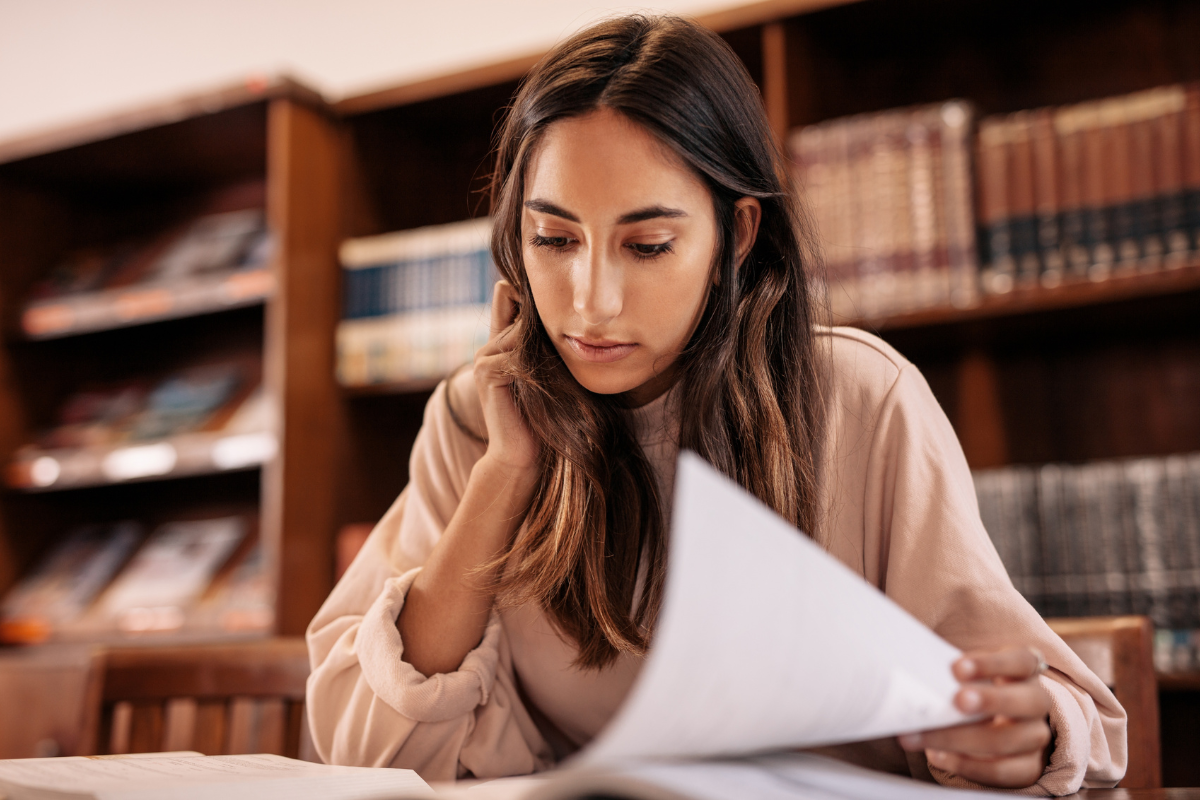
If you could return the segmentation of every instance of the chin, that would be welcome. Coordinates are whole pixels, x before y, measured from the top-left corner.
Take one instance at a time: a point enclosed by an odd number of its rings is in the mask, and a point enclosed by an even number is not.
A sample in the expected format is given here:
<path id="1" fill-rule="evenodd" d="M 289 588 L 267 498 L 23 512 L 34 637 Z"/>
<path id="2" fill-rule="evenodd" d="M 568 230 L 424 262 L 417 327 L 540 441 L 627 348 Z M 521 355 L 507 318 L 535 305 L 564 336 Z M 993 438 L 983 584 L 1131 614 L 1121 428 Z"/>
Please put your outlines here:
<path id="1" fill-rule="evenodd" d="M 619 394 L 633 390 L 645 382 L 645 377 L 627 370 L 608 367 L 598 367 L 594 365 L 581 365 L 568 362 L 567 366 L 572 375 L 582 387 L 595 394 L 608 395 Z"/>

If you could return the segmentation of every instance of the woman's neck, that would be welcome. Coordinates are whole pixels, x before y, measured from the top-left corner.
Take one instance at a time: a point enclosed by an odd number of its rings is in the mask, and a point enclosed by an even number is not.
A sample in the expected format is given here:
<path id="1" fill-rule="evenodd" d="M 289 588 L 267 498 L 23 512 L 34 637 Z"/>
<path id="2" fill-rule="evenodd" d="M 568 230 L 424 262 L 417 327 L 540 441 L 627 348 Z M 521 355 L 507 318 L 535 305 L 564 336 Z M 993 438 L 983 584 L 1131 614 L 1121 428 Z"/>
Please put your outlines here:
<path id="1" fill-rule="evenodd" d="M 630 408 L 639 408 L 652 402 L 667 392 L 674 384 L 678 376 L 678 370 L 677 365 L 673 364 L 665 370 L 639 386 L 624 393 L 624 397 L 628 402 Z"/>

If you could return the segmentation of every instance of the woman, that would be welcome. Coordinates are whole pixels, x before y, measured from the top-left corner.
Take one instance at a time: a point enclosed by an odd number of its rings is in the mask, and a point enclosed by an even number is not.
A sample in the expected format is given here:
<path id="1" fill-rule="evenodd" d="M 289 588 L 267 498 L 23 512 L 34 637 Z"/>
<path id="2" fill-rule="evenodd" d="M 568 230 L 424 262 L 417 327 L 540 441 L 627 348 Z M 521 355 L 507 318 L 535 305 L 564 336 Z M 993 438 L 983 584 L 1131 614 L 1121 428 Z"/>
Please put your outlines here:
<path id="1" fill-rule="evenodd" d="M 500 134 L 493 186 L 493 254 L 506 280 L 496 286 L 491 338 L 473 364 L 434 391 L 411 457 L 410 482 L 310 626 L 309 714 L 317 751 L 331 763 L 410 767 L 429 779 L 520 774 L 544 769 L 594 736 L 619 706 L 651 641 L 664 578 L 666 514 L 678 448 L 694 449 L 968 655 L 955 665 L 961 709 L 987 715 L 984 722 L 833 750 L 860 763 L 958 785 L 991 785 L 1058 794 L 1115 782 L 1125 769 L 1124 711 L 1012 587 L 979 519 L 969 472 L 952 430 L 917 370 L 883 342 L 859 331 L 821 328 L 810 273 L 815 264 L 757 93 L 741 64 L 717 36 L 680 19 L 628 17 L 602 23 L 571 38 L 546 57 L 523 84 Z"/>

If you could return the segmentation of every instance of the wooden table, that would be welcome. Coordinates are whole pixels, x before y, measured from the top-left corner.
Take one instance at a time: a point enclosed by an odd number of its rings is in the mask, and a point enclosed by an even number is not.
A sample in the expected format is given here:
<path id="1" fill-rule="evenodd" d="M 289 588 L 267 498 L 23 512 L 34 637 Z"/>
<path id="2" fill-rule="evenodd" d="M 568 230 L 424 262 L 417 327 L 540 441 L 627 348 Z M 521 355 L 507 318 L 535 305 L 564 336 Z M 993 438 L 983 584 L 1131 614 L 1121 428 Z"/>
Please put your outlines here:
<path id="1" fill-rule="evenodd" d="M 1186 788 L 1136 789 L 1097 789 L 1083 790 L 1077 794 L 1069 797 L 1082 798 L 1089 800 L 1200 800 L 1200 788 L 1190 787 Z"/>

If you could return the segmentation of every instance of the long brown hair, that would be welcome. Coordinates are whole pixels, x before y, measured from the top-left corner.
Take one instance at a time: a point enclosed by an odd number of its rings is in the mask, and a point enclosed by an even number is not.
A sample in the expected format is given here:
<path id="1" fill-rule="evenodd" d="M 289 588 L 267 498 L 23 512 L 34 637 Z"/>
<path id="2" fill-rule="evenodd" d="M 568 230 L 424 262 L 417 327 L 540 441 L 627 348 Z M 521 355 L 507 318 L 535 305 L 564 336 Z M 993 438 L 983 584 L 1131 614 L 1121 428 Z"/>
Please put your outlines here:
<path id="1" fill-rule="evenodd" d="M 817 536 L 817 467 L 822 426 L 821 363 L 813 338 L 819 307 L 808 273 L 819 265 L 786 176 L 788 171 L 770 130 L 758 91 L 736 55 L 717 35 L 689 21 L 669 16 L 628 16 L 601 22 L 571 37 L 548 54 L 523 82 L 499 132 L 491 193 L 494 223 L 492 245 L 496 264 L 519 295 L 518 342 L 511 359 L 513 398 L 542 449 L 539 484 L 522 530 L 508 553 L 495 564 L 501 603 L 541 603 L 562 632 L 578 643 L 580 667 L 605 667 L 621 652 L 645 653 L 660 604 L 665 572 L 665 521 L 654 474 L 634 434 L 623 397 L 592 394 L 576 382 L 551 343 L 540 320 L 523 266 L 521 225 L 526 165 L 550 123 L 606 107 L 643 126 L 680 156 L 710 190 L 718 229 L 712 287 L 698 327 L 679 359 L 675 398 L 689 398 L 678 408 L 681 447 L 690 448 L 810 535 Z M 735 202 L 745 196 L 759 198 L 763 214 L 757 238 L 745 261 L 736 265 Z"/>

